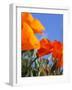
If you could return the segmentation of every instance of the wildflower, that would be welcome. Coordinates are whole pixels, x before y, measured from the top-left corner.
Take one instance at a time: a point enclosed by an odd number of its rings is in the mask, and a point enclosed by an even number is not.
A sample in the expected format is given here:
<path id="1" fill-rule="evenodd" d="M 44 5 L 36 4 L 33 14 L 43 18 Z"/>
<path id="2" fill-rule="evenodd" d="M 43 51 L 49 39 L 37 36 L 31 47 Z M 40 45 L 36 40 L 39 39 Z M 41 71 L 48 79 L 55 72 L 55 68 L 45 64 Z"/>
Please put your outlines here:
<path id="1" fill-rule="evenodd" d="M 42 29 L 44 29 L 43 25 L 40 23 L 40 21 L 34 18 L 33 18 L 32 14 L 31 14 L 27 12 L 22 12 L 21 17 L 21 26 L 22 24 L 21 29 L 22 29 L 21 32 L 21 41 L 22 43 L 21 44 L 22 50 L 26 50 L 39 49 L 40 47 L 40 43 L 36 36 L 35 37 L 35 33 L 42 33 Z"/>
<path id="2" fill-rule="evenodd" d="M 63 65 L 63 44 L 58 41 L 57 42 L 56 40 L 52 42 L 52 48 L 53 46 L 52 51 L 52 55 L 57 61 L 57 65 L 55 66 L 60 67 Z"/>
<path id="3" fill-rule="evenodd" d="M 33 29 L 34 33 L 37 33 L 42 34 L 44 29 L 46 29 L 44 27 L 38 19 L 34 19 L 30 24 L 31 28 Z"/>
<path id="4" fill-rule="evenodd" d="M 22 11 L 21 16 L 22 23 L 25 22 L 29 23 L 33 21 L 34 18 L 31 16 L 33 15 L 28 12 L 23 12 Z"/>
<path id="5" fill-rule="evenodd" d="M 39 49 L 40 47 L 40 43 L 36 36 L 35 36 L 33 31 L 30 26 L 26 23 L 24 21 L 23 26 L 23 28 L 21 34 L 22 46 L 22 50 L 26 50 Z"/>
<path id="6" fill-rule="evenodd" d="M 42 33 L 45 28 L 44 27 L 39 20 L 33 17 L 32 14 L 31 14 L 27 12 L 22 12 L 21 19 L 22 26 L 23 28 L 23 23 L 26 22 L 32 29 L 34 33 L 42 34 Z"/>
<path id="7" fill-rule="evenodd" d="M 52 49 L 50 41 L 47 39 L 45 38 L 41 40 L 40 43 L 40 48 L 37 53 L 37 56 L 40 57 L 51 53 L 51 47 Z"/>

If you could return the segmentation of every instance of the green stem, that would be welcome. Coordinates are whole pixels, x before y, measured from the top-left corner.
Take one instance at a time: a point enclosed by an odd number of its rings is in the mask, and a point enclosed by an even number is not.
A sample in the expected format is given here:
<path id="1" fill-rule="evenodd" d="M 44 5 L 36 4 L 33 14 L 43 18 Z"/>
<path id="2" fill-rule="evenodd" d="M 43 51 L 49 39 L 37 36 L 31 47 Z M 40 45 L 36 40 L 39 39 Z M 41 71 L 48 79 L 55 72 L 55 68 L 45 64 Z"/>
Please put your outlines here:
<path id="1" fill-rule="evenodd" d="M 30 66 L 35 62 L 38 57 L 36 57 L 30 64 Z"/>

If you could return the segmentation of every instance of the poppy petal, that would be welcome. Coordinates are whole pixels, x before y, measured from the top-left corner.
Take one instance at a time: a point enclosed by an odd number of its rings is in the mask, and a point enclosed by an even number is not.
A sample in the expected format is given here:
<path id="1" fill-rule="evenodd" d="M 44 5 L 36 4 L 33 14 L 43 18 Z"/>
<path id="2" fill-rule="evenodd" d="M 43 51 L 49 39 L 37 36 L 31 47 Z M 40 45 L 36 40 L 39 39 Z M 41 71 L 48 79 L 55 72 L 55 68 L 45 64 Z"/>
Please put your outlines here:
<path id="1" fill-rule="evenodd" d="M 41 34 L 45 28 L 44 27 L 38 19 L 34 19 L 30 24 L 31 28 L 33 29 L 34 33 L 40 33 Z"/>
<path id="2" fill-rule="evenodd" d="M 33 30 L 31 29 L 29 25 L 25 22 L 23 24 L 23 28 L 21 33 L 22 33 L 21 37 L 22 35 L 22 50 L 28 50 L 35 49 L 39 49 L 40 47 L 40 42 L 39 41 L 34 34 Z"/>

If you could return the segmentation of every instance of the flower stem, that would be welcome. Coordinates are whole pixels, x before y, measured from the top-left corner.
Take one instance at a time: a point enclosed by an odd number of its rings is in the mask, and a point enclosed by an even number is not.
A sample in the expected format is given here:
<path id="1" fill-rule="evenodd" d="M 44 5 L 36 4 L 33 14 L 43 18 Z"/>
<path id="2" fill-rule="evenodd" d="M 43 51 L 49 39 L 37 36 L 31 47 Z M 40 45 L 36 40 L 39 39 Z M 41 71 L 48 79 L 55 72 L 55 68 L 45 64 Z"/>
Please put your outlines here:
<path id="1" fill-rule="evenodd" d="M 38 57 L 33 58 L 35 59 L 30 63 L 30 66 L 35 62 Z"/>

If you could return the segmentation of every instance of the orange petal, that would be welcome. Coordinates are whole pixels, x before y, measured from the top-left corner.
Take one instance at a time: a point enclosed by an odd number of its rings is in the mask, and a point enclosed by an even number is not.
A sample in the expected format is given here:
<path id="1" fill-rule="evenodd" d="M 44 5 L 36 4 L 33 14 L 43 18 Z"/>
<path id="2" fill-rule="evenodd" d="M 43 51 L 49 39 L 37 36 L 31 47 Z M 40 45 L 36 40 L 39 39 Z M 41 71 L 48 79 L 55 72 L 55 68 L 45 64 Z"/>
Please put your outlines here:
<path id="1" fill-rule="evenodd" d="M 44 38 L 44 39 L 41 40 L 40 43 L 41 46 L 40 49 L 39 49 L 37 54 L 39 58 L 40 57 L 51 53 L 51 48 L 52 48 L 49 40 Z"/>
<path id="2" fill-rule="evenodd" d="M 63 44 L 58 41 L 53 41 L 55 42 L 52 42 L 53 49 L 52 54 L 55 59 L 58 59 L 57 66 L 57 67 L 61 67 L 63 61 L 62 57 L 63 59 Z"/>
<path id="3" fill-rule="evenodd" d="M 63 59 L 62 59 L 58 61 L 56 65 L 57 68 L 59 68 L 63 67 Z"/>
<path id="4" fill-rule="evenodd" d="M 31 14 L 28 12 L 22 12 L 21 16 L 21 20 L 24 22 L 27 21 L 28 22 L 32 22 L 33 20 L 32 14 Z"/>
<path id="5" fill-rule="evenodd" d="M 29 25 L 25 22 L 23 23 L 22 36 L 22 50 L 28 50 L 35 49 L 39 49 L 40 47 L 40 42 L 39 41 L 34 34 L 33 30 L 31 29 Z"/>
<path id="6" fill-rule="evenodd" d="M 34 33 L 42 33 L 45 28 L 44 27 L 38 19 L 34 19 L 30 24 L 31 28 L 33 29 Z"/>
<path id="7" fill-rule="evenodd" d="M 21 24 L 23 29 L 23 22 L 25 22 L 29 23 L 33 21 L 33 19 L 32 15 L 28 12 L 22 12 L 21 15 Z"/>

